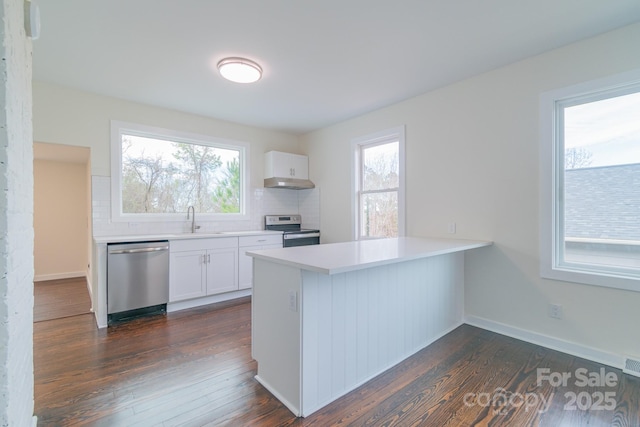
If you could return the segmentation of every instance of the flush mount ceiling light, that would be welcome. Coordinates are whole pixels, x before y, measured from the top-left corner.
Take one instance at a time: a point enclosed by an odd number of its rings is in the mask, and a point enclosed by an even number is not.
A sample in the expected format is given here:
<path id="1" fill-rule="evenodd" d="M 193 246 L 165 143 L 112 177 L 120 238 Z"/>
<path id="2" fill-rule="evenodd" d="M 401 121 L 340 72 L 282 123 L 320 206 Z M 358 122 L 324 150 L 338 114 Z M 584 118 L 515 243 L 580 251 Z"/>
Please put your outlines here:
<path id="1" fill-rule="evenodd" d="M 239 83 L 253 83 L 260 79 L 262 75 L 262 68 L 255 62 L 244 58 L 234 57 L 225 58 L 218 62 L 217 67 L 221 75 L 228 80 Z"/>

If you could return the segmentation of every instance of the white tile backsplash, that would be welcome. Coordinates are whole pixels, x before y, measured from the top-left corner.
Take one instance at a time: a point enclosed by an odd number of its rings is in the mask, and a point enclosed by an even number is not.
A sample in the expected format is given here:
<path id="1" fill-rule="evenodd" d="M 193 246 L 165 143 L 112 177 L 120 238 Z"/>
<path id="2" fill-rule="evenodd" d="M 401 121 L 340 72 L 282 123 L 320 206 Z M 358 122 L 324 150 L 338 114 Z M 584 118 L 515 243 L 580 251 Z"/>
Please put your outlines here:
<path id="1" fill-rule="evenodd" d="M 250 192 L 249 201 L 250 219 L 235 221 L 196 221 L 200 227 L 199 232 L 258 230 L 264 229 L 264 215 L 271 214 L 302 214 L 303 228 L 319 228 L 320 223 L 319 216 L 319 189 L 302 190 L 253 188 Z M 99 237 L 110 236 L 156 234 L 166 234 L 188 232 L 190 228 L 190 221 L 178 221 L 156 222 L 131 222 L 111 221 L 111 205 L 110 176 L 93 176 L 92 177 L 92 205 L 93 235 Z"/>
<path id="2" fill-rule="evenodd" d="M 320 229 L 320 189 L 316 187 L 317 188 L 306 190 L 298 190 L 298 212 L 302 217 L 302 227 L 309 229 Z"/>
<path id="3" fill-rule="evenodd" d="M 298 213 L 298 190 L 264 188 L 264 194 L 263 215 L 294 214 Z"/>

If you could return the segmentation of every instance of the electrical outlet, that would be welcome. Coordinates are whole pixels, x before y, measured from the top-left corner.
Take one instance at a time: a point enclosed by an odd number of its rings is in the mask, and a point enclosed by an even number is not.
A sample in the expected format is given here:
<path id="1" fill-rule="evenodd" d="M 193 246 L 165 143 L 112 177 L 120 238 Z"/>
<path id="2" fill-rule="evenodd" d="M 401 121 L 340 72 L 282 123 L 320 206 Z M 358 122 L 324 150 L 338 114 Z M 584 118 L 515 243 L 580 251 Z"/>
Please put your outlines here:
<path id="1" fill-rule="evenodd" d="M 556 304 L 550 304 L 549 309 L 549 316 L 553 318 L 560 319 L 564 318 L 563 317 L 562 305 Z"/>
<path id="2" fill-rule="evenodd" d="M 452 222 L 448 223 L 448 233 L 451 234 L 455 234 L 456 232 L 456 224 L 455 222 Z"/>

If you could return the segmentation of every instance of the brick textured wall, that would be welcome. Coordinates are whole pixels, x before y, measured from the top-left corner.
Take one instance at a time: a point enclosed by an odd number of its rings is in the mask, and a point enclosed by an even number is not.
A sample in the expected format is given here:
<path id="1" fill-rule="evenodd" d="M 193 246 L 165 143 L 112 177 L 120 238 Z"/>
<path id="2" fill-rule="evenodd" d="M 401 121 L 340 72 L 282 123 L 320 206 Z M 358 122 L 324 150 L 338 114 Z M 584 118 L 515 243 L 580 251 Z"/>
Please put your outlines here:
<path id="1" fill-rule="evenodd" d="M 0 54 L 2 58 L 0 65 L 0 186 L 2 190 L 0 194 L 0 426 L 29 426 L 33 424 L 33 353 L 32 349 L 33 311 L 33 171 L 31 64 L 32 60 L 32 42 L 26 36 L 24 26 L 24 0 L 0 0 Z"/>

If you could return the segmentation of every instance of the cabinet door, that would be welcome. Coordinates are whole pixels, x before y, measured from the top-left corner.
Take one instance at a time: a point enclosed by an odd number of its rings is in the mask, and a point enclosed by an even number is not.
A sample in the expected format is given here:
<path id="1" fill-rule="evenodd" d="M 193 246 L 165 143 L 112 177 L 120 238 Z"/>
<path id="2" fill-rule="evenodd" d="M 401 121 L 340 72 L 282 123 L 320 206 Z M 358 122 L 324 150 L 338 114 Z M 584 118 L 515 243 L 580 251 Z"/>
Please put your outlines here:
<path id="1" fill-rule="evenodd" d="M 206 267 L 205 262 L 206 251 L 188 251 L 184 252 L 172 252 L 170 256 L 170 302 L 206 296 Z"/>
<path id="2" fill-rule="evenodd" d="M 233 291 L 238 289 L 238 250 L 235 246 L 234 248 L 215 249 L 207 251 L 207 295 L 211 295 L 226 292 Z"/>
<path id="3" fill-rule="evenodd" d="M 258 250 L 262 249 L 262 246 L 253 246 L 249 247 L 243 247 L 239 248 L 239 289 L 247 289 L 252 287 L 253 275 L 253 268 L 252 257 L 246 255 L 247 250 L 248 251 Z"/>
<path id="4" fill-rule="evenodd" d="M 266 249 L 282 248 L 282 242 L 277 244 L 271 244 L 247 247 L 239 247 L 239 289 L 247 289 L 252 288 L 253 278 L 253 258 L 246 255 L 247 251 Z"/>
<path id="5" fill-rule="evenodd" d="M 272 151 L 267 153 L 265 159 L 265 178 L 276 177 L 304 179 L 308 179 L 308 160 L 307 156 L 281 152 Z"/>
<path id="6" fill-rule="evenodd" d="M 284 159 L 287 153 L 283 153 L 274 151 L 269 152 L 265 153 L 264 174 L 265 172 L 264 178 L 277 177 L 289 177 L 287 163 Z"/>
<path id="7" fill-rule="evenodd" d="M 297 155 L 291 155 L 290 160 L 289 158 L 290 164 L 290 168 L 293 174 L 289 176 L 298 179 L 308 179 L 308 160 L 307 156 Z"/>

